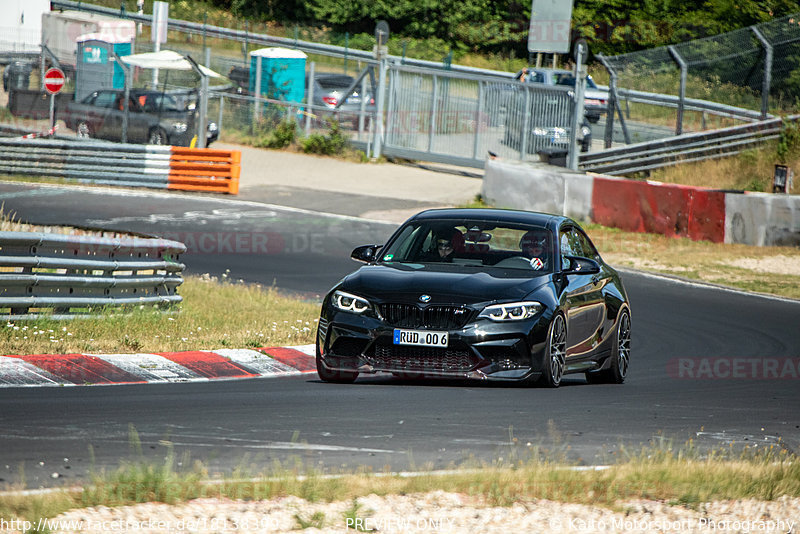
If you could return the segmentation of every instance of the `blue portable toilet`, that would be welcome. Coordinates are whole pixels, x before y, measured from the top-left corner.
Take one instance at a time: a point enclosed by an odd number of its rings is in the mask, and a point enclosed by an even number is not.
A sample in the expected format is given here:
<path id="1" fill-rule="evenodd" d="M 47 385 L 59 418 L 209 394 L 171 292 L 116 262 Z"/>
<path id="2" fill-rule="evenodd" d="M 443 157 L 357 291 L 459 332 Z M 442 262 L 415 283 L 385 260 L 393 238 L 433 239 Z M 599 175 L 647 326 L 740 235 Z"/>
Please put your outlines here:
<path id="1" fill-rule="evenodd" d="M 131 39 L 124 36 L 118 37 L 112 34 L 87 34 L 80 36 L 77 40 L 78 49 L 77 54 L 75 100 L 79 101 L 93 92 L 102 89 L 124 89 L 125 79 L 123 69 L 113 60 L 113 52 L 121 57 L 133 54 L 133 44 Z"/>
<path id="2" fill-rule="evenodd" d="M 301 51 L 285 48 L 274 47 L 255 50 L 250 53 L 249 87 L 250 93 L 272 99 L 298 103 L 302 102 L 305 96 L 305 72 L 307 55 Z M 260 62 L 260 84 L 258 78 Z"/>

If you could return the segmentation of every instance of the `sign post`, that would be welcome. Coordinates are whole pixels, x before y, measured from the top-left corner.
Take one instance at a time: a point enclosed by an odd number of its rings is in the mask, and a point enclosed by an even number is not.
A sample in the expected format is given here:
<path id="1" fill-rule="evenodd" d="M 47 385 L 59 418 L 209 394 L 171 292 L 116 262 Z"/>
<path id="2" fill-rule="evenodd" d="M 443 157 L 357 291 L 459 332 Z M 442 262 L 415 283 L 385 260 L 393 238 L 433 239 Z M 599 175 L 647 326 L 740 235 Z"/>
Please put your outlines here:
<path id="1" fill-rule="evenodd" d="M 50 96 L 50 128 L 52 129 L 55 125 L 55 107 L 54 103 L 56 94 L 57 94 L 62 90 L 65 83 L 65 76 L 63 71 L 58 68 L 50 68 L 45 73 L 43 82 L 45 89 Z"/>
<path id="2" fill-rule="evenodd" d="M 159 52 L 161 43 L 165 43 L 167 39 L 169 4 L 166 2 L 157 0 L 153 4 L 153 21 L 151 27 L 151 40 L 154 44 L 154 52 Z M 153 69 L 152 88 L 156 89 L 158 85 L 159 68 Z"/>

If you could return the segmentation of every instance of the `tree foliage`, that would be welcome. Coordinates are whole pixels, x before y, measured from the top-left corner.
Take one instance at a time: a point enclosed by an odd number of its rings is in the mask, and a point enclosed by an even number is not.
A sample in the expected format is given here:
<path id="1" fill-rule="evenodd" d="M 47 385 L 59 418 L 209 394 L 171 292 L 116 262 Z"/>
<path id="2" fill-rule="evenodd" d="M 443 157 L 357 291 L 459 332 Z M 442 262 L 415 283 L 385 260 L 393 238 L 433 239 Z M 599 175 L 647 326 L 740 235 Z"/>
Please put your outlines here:
<path id="1" fill-rule="evenodd" d="M 211 0 L 213 4 L 242 16 L 286 24 L 301 23 L 330 28 L 343 34 L 371 34 L 377 20 L 386 20 L 395 36 L 413 39 L 435 38 L 458 50 L 489 53 L 510 52 L 523 57 L 527 54 L 527 36 L 531 7 L 530 0 L 334 0 Z M 789 0 L 574 0 L 572 27 L 574 36 L 589 39 L 593 51 L 615 54 L 690 40 L 729 31 L 800 11 L 800 2 Z"/>

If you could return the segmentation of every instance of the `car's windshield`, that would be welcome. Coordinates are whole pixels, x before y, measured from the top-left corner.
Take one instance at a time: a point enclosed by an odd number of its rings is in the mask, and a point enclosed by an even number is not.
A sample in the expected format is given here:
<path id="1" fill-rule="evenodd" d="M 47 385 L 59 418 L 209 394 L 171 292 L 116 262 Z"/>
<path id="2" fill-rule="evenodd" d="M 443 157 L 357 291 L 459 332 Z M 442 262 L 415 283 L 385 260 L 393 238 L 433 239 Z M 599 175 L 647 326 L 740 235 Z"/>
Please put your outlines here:
<path id="1" fill-rule="evenodd" d="M 448 263 L 472 269 L 479 268 L 504 268 L 543 272 L 553 272 L 553 241 L 550 231 L 538 226 L 470 220 L 432 220 L 428 221 L 414 221 L 399 230 L 397 236 L 382 253 L 379 261 L 383 263 L 400 263 L 433 264 Z"/>
<path id="2" fill-rule="evenodd" d="M 556 73 L 553 77 L 556 85 L 575 86 L 575 80 L 574 76 L 570 73 Z M 587 76 L 586 80 L 586 84 L 587 88 L 596 89 L 598 88 L 596 84 L 593 80 L 591 76 Z"/>

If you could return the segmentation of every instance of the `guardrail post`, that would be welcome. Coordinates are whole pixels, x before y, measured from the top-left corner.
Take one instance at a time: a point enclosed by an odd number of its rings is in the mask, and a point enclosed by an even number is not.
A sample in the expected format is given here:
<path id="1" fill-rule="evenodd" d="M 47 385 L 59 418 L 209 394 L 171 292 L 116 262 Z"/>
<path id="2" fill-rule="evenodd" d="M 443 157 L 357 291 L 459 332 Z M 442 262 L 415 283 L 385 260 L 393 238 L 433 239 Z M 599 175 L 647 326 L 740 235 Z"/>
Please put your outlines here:
<path id="1" fill-rule="evenodd" d="M 614 114 L 617 101 L 617 82 L 618 76 L 615 69 L 610 66 L 603 54 L 599 53 L 595 55 L 601 62 L 609 74 L 610 79 L 609 84 L 609 99 L 607 103 L 606 120 L 604 135 L 604 146 L 606 149 L 611 148 L 613 139 Z"/>
<path id="2" fill-rule="evenodd" d="M 687 81 L 688 67 L 684 60 L 673 45 L 669 45 L 668 49 L 671 55 L 680 68 L 680 81 L 679 98 L 676 125 L 676 135 L 681 135 L 684 114 L 686 86 Z"/>
<path id="3" fill-rule="evenodd" d="M 382 150 L 382 146 L 384 133 L 384 104 L 386 89 L 385 87 L 386 83 L 387 59 L 382 56 L 379 65 L 379 73 L 378 90 L 376 102 L 376 126 L 374 134 L 374 147 L 373 158 L 380 158 Z"/>
<path id="4" fill-rule="evenodd" d="M 314 103 L 315 68 L 315 61 L 309 62 L 308 81 L 307 106 L 305 119 L 304 132 L 305 136 L 309 136 L 311 127 L 312 116 L 314 113 L 313 107 Z"/>
<path id="5" fill-rule="evenodd" d="M 124 82 L 124 89 L 123 116 L 121 138 L 121 143 L 127 143 L 127 137 L 129 122 L 129 113 L 130 87 L 131 83 L 130 68 L 127 64 L 125 64 L 116 52 L 112 52 L 114 60 L 119 64 L 123 72 Z"/>
<path id="6" fill-rule="evenodd" d="M 434 75 L 433 80 L 431 110 L 429 118 L 430 122 L 429 126 L 427 148 L 427 153 L 432 151 L 433 140 L 438 109 L 438 76 Z"/>
<path id="7" fill-rule="evenodd" d="M 758 40 L 763 47 L 765 52 L 764 69 L 762 84 L 761 119 L 764 120 L 768 117 L 769 95 L 771 88 L 771 75 L 773 59 L 773 47 L 763 34 L 755 26 L 751 26 L 751 29 Z"/>

